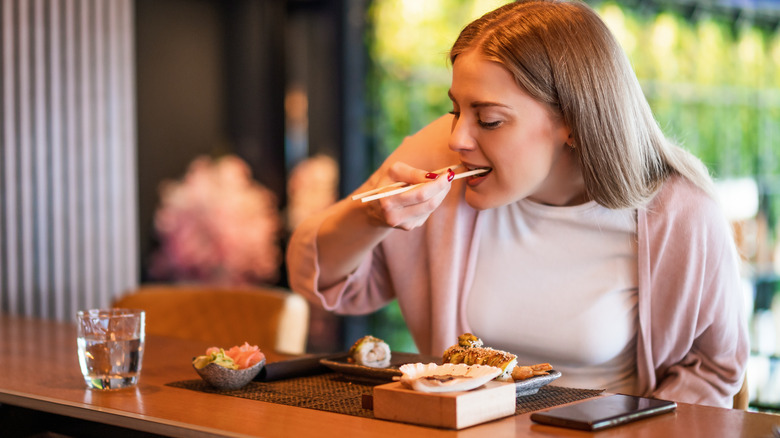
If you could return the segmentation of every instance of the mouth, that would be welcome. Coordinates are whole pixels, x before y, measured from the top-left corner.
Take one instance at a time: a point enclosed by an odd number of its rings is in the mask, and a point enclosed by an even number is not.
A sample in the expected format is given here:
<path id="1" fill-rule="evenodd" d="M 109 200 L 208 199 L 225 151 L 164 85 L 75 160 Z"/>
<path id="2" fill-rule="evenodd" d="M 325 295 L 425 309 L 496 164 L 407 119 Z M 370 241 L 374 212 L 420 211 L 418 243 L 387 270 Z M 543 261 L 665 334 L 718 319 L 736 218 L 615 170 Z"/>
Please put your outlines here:
<path id="1" fill-rule="evenodd" d="M 492 167 L 482 166 L 475 166 L 469 165 L 464 163 L 464 168 L 468 171 L 472 171 L 483 170 L 484 172 L 478 174 L 471 177 L 469 178 L 476 178 L 483 177 L 487 175 L 493 171 Z"/>
<path id="2" fill-rule="evenodd" d="M 465 167 L 467 171 L 485 170 L 484 172 L 474 175 L 467 177 L 466 181 L 469 186 L 474 186 L 478 184 L 488 176 L 493 170 L 491 167 L 481 166 L 474 166 L 464 163 L 464 167 Z"/>

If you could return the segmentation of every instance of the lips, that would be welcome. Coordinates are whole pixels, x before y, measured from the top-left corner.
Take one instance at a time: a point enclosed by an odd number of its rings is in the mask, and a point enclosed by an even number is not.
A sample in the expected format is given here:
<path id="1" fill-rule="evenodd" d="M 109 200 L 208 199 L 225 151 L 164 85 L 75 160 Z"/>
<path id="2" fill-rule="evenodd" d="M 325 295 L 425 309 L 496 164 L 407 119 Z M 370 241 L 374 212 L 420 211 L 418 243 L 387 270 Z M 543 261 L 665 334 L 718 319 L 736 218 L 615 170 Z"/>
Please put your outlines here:
<path id="1" fill-rule="evenodd" d="M 488 171 L 484 173 L 477 175 L 471 176 L 466 179 L 467 184 L 472 187 L 477 185 L 481 182 L 492 172 L 492 168 L 487 166 L 473 166 L 465 164 L 464 165 L 468 171 L 480 169 L 488 169 Z"/>

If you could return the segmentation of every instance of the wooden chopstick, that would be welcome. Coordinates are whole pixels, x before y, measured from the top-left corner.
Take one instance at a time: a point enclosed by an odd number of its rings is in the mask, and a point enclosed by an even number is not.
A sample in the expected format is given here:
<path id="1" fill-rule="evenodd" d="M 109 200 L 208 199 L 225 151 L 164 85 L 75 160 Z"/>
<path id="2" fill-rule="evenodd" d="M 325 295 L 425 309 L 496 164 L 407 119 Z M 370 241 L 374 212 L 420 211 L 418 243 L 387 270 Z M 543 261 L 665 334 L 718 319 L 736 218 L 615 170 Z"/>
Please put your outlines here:
<path id="1" fill-rule="evenodd" d="M 430 181 L 406 186 L 394 190 L 360 198 L 362 202 L 368 202 L 402 193 L 417 187 Z M 484 173 L 490 170 L 486 168 L 482 168 L 461 173 L 454 176 L 453 180 L 467 177 Z"/>
<path id="2" fill-rule="evenodd" d="M 374 194 L 387 190 L 395 188 L 407 186 L 407 183 L 401 181 L 388 185 L 364 192 L 354 195 L 350 198 L 353 200 L 361 199 Z M 433 173 L 440 174 L 448 169 L 452 169 L 454 171 L 459 168 L 463 166 L 462 164 L 455 164 L 455 165 L 444 167 L 440 169 L 434 171 Z"/>

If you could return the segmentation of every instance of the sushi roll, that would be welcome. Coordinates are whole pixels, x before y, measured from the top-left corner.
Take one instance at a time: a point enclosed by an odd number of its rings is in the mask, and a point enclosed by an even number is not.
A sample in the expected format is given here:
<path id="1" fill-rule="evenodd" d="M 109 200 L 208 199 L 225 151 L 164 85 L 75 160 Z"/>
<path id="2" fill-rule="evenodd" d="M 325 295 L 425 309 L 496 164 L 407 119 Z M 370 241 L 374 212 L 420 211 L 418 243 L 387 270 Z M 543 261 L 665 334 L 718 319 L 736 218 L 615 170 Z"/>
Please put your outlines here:
<path id="1" fill-rule="evenodd" d="M 357 340 L 349 351 L 350 358 L 354 363 L 374 368 L 385 368 L 390 365 L 391 353 L 389 345 L 382 340 L 373 336 L 369 335 Z"/>
<path id="2" fill-rule="evenodd" d="M 443 352 L 442 363 L 474 365 L 487 365 L 499 368 L 502 372 L 495 380 L 521 380 L 540 375 L 546 375 L 553 367 L 548 363 L 539 364 L 528 366 L 520 366 L 517 362 L 517 356 L 508 352 L 483 346 L 482 340 L 470 333 L 466 333 L 458 337 L 458 344 L 453 345 Z"/>
<path id="3" fill-rule="evenodd" d="M 508 352 L 483 346 L 483 342 L 477 337 L 470 333 L 466 333 L 458 337 L 458 344 L 449 347 L 443 354 L 442 363 L 446 363 L 474 365 L 487 365 L 499 368 L 503 372 L 496 380 L 508 380 L 512 378 L 512 371 L 517 364 L 517 356 Z"/>

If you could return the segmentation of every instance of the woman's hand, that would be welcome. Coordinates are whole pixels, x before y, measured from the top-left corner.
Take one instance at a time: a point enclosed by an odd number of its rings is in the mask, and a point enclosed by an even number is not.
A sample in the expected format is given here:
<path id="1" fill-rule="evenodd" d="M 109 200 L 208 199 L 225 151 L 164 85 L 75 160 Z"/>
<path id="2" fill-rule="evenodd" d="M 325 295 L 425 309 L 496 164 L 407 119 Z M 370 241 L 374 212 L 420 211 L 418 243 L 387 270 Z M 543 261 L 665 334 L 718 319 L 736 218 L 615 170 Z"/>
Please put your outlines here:
<path id="1" fill-rule="evenodd" d="M 400 181 L 410 184 L 427 183 L 406 192 L 369 202 L 367 207 L 369 216 L 378 223 L 391 227 L 406 230 L 410 230 L 422 225 L 430 215 L 441 203 L 449 191 L 454 173 L 451 169 L 439 175 L 430 173 L 426 170 L 418 169 L 402 162 L 395 162 L 388 169 L 386 177 L 382 178 L 377 187 Z"/>

